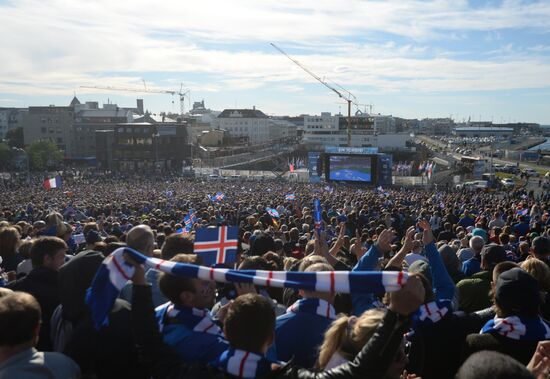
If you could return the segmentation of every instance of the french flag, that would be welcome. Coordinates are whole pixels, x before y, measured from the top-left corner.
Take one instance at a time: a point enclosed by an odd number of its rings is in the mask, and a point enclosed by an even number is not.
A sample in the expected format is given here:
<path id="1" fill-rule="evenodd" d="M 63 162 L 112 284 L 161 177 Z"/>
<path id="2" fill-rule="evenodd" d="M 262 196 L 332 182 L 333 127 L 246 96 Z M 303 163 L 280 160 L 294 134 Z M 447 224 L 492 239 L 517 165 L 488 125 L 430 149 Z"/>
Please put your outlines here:
<path id="1" fill-rule="evenodd" d="M 48 190 L 51 189 L 56 188 L 60 188 L 62 184 L 62 181 L 61 176 L 58 175 L 53 178 L 44 180 L 43 185 L 44 189 Z"/>

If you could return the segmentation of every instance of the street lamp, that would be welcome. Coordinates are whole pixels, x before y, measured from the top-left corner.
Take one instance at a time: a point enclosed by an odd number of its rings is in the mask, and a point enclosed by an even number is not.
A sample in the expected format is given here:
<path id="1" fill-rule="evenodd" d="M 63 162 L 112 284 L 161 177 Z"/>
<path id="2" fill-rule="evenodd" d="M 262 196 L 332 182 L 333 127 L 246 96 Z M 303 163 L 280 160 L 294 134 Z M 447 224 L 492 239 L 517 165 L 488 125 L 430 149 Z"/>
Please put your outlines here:
<path id="1" fill-rule="evenodd" d="M 12 147 L 12 151 L 16 152 L 18 154 L 23 154 L 25 157 L 27 172 L 27 182 L 30 183 L 30 167 L 29 156 L 27 152 L 23 149 L 22 148 Z"/>

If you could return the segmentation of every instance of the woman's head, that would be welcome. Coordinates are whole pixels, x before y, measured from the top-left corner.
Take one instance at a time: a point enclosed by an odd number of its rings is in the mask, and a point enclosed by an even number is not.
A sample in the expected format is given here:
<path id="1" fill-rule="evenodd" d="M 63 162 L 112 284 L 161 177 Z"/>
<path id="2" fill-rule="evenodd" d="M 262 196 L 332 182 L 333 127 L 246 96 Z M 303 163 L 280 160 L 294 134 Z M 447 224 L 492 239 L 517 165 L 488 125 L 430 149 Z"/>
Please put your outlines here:
<path id="1" fill-rule="evenodd" d="M 13 255 L 16 253 L 20 244 L 20 235 L 18 231 L 15 227 L 4 227 L 0 229 L 0 256 L 5 257 Z"/>
<path id="2" fill-rule="evenodd" d="M 372 309 L 363 313 L 360 317 L 351 316 L 344 316 L 339 318 L 333 322 L 330 328 L 326 331 L 323 343 L 320 348 L 318 365 L 323 371 L 332 368 L 331 358 L 337 354 L 347 360 L 352 361 L 374 334 L 378 326 L 385 315 L 385 311 L 380 309 Z M 403 338 L 403 342 L 395 358 L 386 375 L 387 378 L 399 378 L 408 362 L 407 349 L 408 342 Z"/>

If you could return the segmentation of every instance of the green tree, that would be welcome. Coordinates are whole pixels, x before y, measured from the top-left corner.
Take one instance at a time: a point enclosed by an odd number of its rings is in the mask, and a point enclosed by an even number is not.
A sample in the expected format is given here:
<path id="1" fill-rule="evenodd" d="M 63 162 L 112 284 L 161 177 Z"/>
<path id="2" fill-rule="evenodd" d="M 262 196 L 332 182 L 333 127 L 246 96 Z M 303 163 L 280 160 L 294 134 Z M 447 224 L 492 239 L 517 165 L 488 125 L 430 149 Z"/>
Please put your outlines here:
<path id="1" fill-rule="evenodd" d="M 42 170 L 53 167 L 63 159 L 63 153 L 59 149 L 53 142 L 44 140 L 42 141 L 36 141 L 32 143 L 26 150 L 27 153 L 30 159 L 30 163 L 31 169 L 36 170 Z"/>
<path id="2" fill-rule="evenodd" d="M 0 143 L 0 168 L 1 170 L 5 170 L 9 169 L 12 161 L 13 156 L 13 152 L 12 151 L 8 145 L 4 143 Z"/>
<path id="3" fill-rule="evenodd" d="M 6 134 L 6 139 L 8 143 L 9 146 L 12 147 L 23 148 L 24 146 L 23 128 L 22 127 L 19 127 L 8 130 Z"/>

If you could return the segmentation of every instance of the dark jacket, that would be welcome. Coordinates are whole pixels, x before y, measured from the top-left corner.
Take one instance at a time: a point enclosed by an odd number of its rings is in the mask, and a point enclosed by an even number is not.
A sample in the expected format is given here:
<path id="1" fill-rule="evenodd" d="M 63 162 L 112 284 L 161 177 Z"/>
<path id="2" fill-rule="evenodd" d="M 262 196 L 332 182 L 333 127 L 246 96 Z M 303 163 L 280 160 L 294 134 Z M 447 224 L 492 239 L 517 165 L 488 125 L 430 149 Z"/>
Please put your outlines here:
<path id="1" fill-rule="evenodd" d="M 538 341 L 515 340 L 510 338 L 505 337 L 497 333 L 493 334 L 489 333 L 483 334 L 472 334 L 467 336 L 463 359 L 467 359 L 473 353 L 484 350 L 490 350 L 499 352 L 510 356 L 522 363 L 522 364 L 527 365 L 535 351 L 538 343 Z"/>
<path id="2" fill-rule="evenodd" d="M 357 356 L 354 361 L 325 372 L 316 373 L 294 366 L 291 362 L 261 377 L 263 378 L 316 379 L 341 379 L 364 378 L 375 379 L 384 377 L 387 370 L 394 360 L 406 330 L 409 323 L 398 315 L 388 310 L 382 322 L 378 327 L 375 333 Z M 231 378 L 233 377 L 212 367 L 204 365 L 182 363 L 178 355 L 162 342 L 162 336 L 158 331 L 152 301 L 151 286 L 134 286 L 132 308 L 132 323 L 137 342 L 143 357 L 150 365 L 152 377 L 156 379 L 164 378 L 168 379 L 217 378 Z"/>
<path id="3" fill-rule="evenodd" d="M 50 335 L 50 319 L 55 309 L 60 303 L 58 291 L 58 272 L 49 268 L 41 267 L 32 269 L 28 275 L 16 281 L 9 284 L 7 288 L 17 291 L 21 291 L 26 292 L 34 296 L 40 305 L 42 316 L 42 323 L 39 336 L 39 340 L 36 348 L 41 351 L 52 351 L 52 345 Z"/>
<path id="4" fill-rule="evenodd" d="M 469 278 L 464 279 L 457 283 L 456 287 L 458 292 L 459 304 L 459 309 L 467 313 L 475 312 L 492 306 L 489 294 L 491 288 L 492 272 L 488 271 L 482 271 L 473 275 Z"/>
<path id="5" fill-rule="evenodd" d="M 86 290 L 90 285 L 97 269 L 101 264 L 103 257 L 101 253 L 92 251 L 81 252 L 62 267 L 59 274 L 59 290 L 61 301 L 63 322 L 71 323 L 72 333 L 63 352 L 74 360 L 81 368 L 83 376 L 95 376 L 99 378 L 149 378 L 147 370 L 139 361 L 132 333 L 130 320 L 131 316 L 130 304 L 123 300 L 117 299 L 109 315 L 109 324 L 96 331 L 89 310 L 84 301 Z"/>

